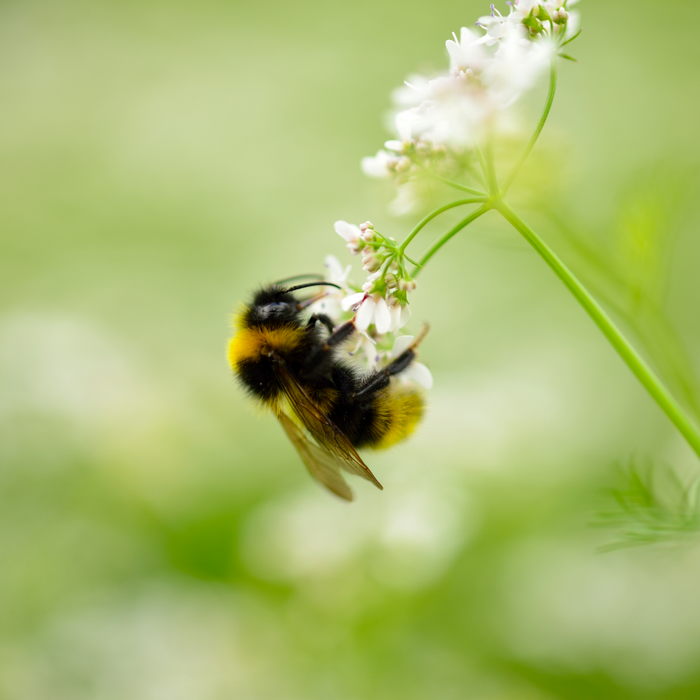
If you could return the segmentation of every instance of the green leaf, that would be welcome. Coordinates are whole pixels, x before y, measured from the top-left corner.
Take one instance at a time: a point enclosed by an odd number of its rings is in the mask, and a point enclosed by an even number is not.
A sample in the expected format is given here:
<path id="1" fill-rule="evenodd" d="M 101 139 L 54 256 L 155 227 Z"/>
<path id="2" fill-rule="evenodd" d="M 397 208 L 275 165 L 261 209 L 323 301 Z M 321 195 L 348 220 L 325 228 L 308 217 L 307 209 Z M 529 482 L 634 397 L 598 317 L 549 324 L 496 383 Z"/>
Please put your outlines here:
<path id="1" fill-rule="evenodd" d="M 523 20 L 523 24 L 534 32 L 538 33 L 542 31 L 543 28 L 541 22 L 535 17 L 531 14 Z"/>
<path id="2" fill-rule="evenodd" d="M 561 44 L 562 47 L 570 43 L 576 39 L 580 34 L 581 34 L 582 30 L 581 28 L 575 35 L 566 41 Z"/>

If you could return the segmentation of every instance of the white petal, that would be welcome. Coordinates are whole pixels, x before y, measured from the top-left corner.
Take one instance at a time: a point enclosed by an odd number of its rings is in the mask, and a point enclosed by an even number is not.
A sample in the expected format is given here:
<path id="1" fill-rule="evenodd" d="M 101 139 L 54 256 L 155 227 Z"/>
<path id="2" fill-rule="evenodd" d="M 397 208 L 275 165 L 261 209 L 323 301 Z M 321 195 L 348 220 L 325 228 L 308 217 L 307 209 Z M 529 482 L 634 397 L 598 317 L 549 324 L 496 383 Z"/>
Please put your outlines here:
<path id="1" fill-rule="evenodd" d="M 363 157 L 361 161 L 361 168 L 364 174 L 370 177 L 379 178 L 385 178 L 390 177 L 391 173 L 388 167 L 388 163 L 396 159 L 386 152 L 381 150 L 373 157 Z"/>
<path id="2" fill-rule="evenodd" d="M 359 237 L 361 232 L 358 226 L 354 225 L 342 220 L 340 220 L 335 222 L 334 227 L 335 231 L 349 243 L 356 241 Z"/>
<path id="3" fill-rule="evenodd" d="M 401 312 L 400 319 L 399 328 L 403 327 L 408 324 L 411 318 L 412 314 L 410 307 L 407 305 L 402 307 Z"/>
<path id="4" fill-rule="evenodd" d="M 336 257 L 328 254 L 325 259 L 325 266 L 328 270 L 328 280 L 337 283 L 343 279 L 343 269 L 340 263 Z"/>
<path id="5" fill-rule="evenodd" d="M 459 44 L 456 41 L 448 40 L 446 42 L 446 47 L 451 59 L 451 64 L 457 66 L 461 65 L 462 61 L 462 56 Z"/>
<path id="6" fill-rule="evenodd" d="M 420 115 L 414 107 L 397 114 L 395 119 L 396 129 L 401 139 L 405 141 L 410 141 L 414 138 L 413 129 L 420 119 Z"/>
<path id="7" fill-rule="evenodd" d="M 397 337 L 392 348 L 391 353 L 391 357 L 397 357 L 407 349 L 410 345 L 415 336 L 407 335 Z"/>
<path id="8" fill-rule="evenodd" d="M 372 321 L 375 314 L 375 300 L 371 297 L 367 297 L 360 307 L 355 318 L 355 326 L 358 330 L 363 331 L 367 330 Z"/>
<path id="9" fill-rule="evenodd" d="M 401 311 L 401 308 L 399 304 L 397 304 L 392 307 L 389 307 L 391 318 L 390 332 L 395 332 L 399 327 Z"/>
<path id="10" fill-rule="evenodd" d="M 398 140 L 387 140 L 384 145 L 386 149 L 399 153 L 403 151 L 403 142 Z"/>
<path id="11" fill-rule="evenodd" d="M 386 301 L 383 297 L 379 297 L 376 302 L 375 319 L 375 323 L 376 329 L 379 334 L 384 334 L 388 332 L 391 326 L 391 315 Z"/>
<path id="12" fill-rule="evenodd" d="M 360 293 L 353 294 L 346 297 L 341 301 L 341 307 L 343 311 L 347 311 L 363 300 L 365 296 L 364 292 L 358 292 Z"/>
<path id="13" fill-rule="evenodd" d="M 431 389 L 433 385 L 433 378 L 428 368 L 421 363 L 413 362 L 401 375 L 410 379 L 427 390 Z"/>

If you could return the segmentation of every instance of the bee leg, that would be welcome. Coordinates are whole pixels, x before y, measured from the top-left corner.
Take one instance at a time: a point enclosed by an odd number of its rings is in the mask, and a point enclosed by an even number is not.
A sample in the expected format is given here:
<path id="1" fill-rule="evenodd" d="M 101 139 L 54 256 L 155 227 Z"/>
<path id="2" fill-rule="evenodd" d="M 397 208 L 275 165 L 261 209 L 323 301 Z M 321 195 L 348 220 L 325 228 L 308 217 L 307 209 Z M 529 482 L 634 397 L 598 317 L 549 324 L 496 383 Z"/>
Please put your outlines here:
<path id="1" fill-rule="evenodd" d="M 331 335 L 334 327 L 331 319 L 325 314 L 313 314 L 309 319 L 307 325 L 307 329 L 311 329 L 314 328 L 316 323 L 319 322 L 323 324 L 328 330 Z"/>
<path id="2" fill-rule="evenodd" d="M 388 365 L 384 368 L 370 375 L 365 384 L 355 393 L 354 398 L 359 399 L 366 399 L 374 393 L 388 386 L 390 382 L 390 377 L 395 375 L 406 369 L 414 359 L 416 355 L 412 347 L 409 347 Z"/>
<path id="3" fill-rule="evenodd" d="M 312 349 L 308 354 L 304 362 L 301 372 L 306 378 L 323 375 L 334 360 L 332 351 L 335 347 L 345 341 L 355 330 L 354 324 L 350 321 L 339 327 L 328 337 Z"/>

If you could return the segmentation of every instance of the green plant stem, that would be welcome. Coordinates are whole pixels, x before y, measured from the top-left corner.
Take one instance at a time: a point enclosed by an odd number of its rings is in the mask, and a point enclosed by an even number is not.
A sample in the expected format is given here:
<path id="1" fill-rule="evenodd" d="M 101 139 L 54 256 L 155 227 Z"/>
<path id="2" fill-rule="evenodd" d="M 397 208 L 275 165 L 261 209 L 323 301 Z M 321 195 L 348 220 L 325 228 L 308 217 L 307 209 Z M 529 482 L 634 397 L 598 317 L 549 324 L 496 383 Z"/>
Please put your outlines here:
<path id="1" fill-rule="evenodd" d="M 557 55 L 554 51 L 550 61 L 550 78 L 548 96 L 544 109 L 538 124 L 525 149 L 506 180 L 501 191 L 501 197 L 504 197 L 506 193 L 528 157 L 535 145 L 547 119 L 555 96 L 557 84 Z"/>
<path id="2" fill-rule="evenodd" d="M 489 174 L 487 166 L 485 159 L 478 142 L 475 141 L 475 149 L 479 158 L 479 162 L 485 179 L 488 184 L 489 180 Z"/>
<path id="3" fill-rule="evenodd" d="M 491 134 L 487 143 L 486 154 L 486 160 L 487 174 L 489 189 L 489 194 L 494 198 L 498 196 L 499 192 L 494 160 L 493 153 L 493 142 Z"/>
<path id="4" fill-rule="evenodd" d="M 453 202 L 437 209 L 432 212 L 419 222 L 399 248 L 399 253 L 402 255 L 405 249 L 411 241 L 420 231 L 425 226 L 433 219 L 440 214 L 450 209 L 467 204 L 477 203 L 481 203 L 485 201 L 485 195 L 484 197 L 464 199 Z"/>
<path id="5" fill-rule="evenodd" d="M 492 207 L 499 211 L 504 217 L 533 247 L 570 291 L 615 349 L 634 374 L 651 395 L 688 442 L 696 454 L 700 457 L 700 433 L 680 406 L 653 371 L 626 339 L 605 312 L 574 275 L 555 254 L 510 208 L 501 198 L 493 202 Z"/>
<path id="6" fill-rule="evenodd" d="M 413 272 L 413 276 L 416 277 L 429 259 L 455 235 L 460 231 L 492 208 L 491 204 L 487 202 L 482 206 L 475 210 L 457 224 L 437 242 L 430 249 L 419 262 L 419 269 Z"/>
<path id="7" fill-rule="evenodd" d="M 443 183 L 452 187 L 468 193 L 485 197 L 487 196 L 486 193 L 455 182 L 441 176 L 435 173 L 431 173 L 432 176 Z"/>

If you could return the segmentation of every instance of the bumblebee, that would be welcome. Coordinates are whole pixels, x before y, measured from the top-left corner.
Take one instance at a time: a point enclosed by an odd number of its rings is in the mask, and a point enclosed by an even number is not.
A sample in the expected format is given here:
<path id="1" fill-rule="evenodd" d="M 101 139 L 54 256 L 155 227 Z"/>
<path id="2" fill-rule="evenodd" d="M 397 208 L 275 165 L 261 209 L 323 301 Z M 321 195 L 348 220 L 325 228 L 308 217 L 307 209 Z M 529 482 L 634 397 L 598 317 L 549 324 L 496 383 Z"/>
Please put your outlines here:
<path id="1" fill-rule="evenodd" d="M 352 320 L 335 327 L 328 315 L 316 313 L 305 319 L 304 309 L 316 299 L 301 301 L 293 294 L 296 290 L 319 285 L 338 286 L 325 282 L 312 282 L 288 288 L 279 283 L 257 290 L 235 319 L 235 333 L 228 345 L 228 358 L 234 374 L 248 394 L 275 414 L 312 476 L 333 493 L 349 502 L 354 496 L 340 470 L 360 476 L 382 489 L 381 485 L 356 451 L 361 448 L 386 448 L 404 439 L 413 431 L 423 412 L 424 399 L 417 389 L 391 381 L 409 366 L 416 356 L 416 348 L 426 331 L 426 326 L 411 345 L 385 367 L 364 373 L 341 357 L 340 348 L 356 332 Z"/>

